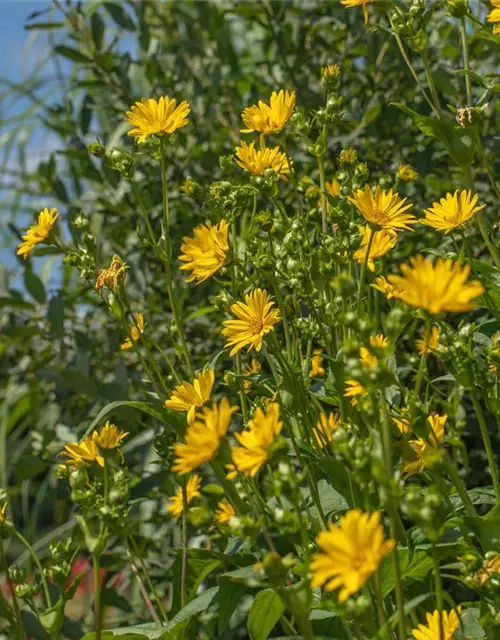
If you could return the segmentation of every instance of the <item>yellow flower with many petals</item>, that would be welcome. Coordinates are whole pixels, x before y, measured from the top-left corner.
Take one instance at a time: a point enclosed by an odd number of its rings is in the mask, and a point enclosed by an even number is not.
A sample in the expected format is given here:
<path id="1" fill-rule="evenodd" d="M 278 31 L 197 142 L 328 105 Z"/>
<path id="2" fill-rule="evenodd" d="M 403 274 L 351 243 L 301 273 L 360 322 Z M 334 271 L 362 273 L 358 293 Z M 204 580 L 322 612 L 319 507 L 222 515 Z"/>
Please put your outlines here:
<path id="1" fill-rule="evenodd" d="M 411 230 L 410 225 L 417 223 L 417 218 L 407 211 L 412 207 L 412 203 L 406 203 L 406 198 L 401 199 L 397 193 L 392 191 L 384 191 L 377 186 L 374 193 L 367 184 L 364 189 L 358 189 L 353 196 L 348 198 L 349 202 L 356 206 L 358 210 L 368 222 L 387 230 L 398 231 L 405 229 Z"/>
<path id="2" fill-rule="evenodd" d="M 426 616 L 427 625 L 419 624 L 417 628 L 412 630 L 412 635 L 415 640 L 453 640 L 456 631 L 460 623 L 459 612 L 460 614 L 460 606 L 456 609 L 446 613 L 446 611 L 440 612 L 437 610 L 432 613 L 427 613 Z"/>
<path id="3" fill-rule="evenodd" d="M 408 444 L 411 448 L 411 457 L 405 460 L 403 466 L 404 471 L 409 474 L 418 473 L 432 464 L 436 456 L 436 452 L 444 439 L 444 426 L 448 417 L 445 413 L 443 416 L 437 414 L 428 416 L 428 422 L 430 426 L 430 434 L 427 440 L 419 438 L 415 440 L 410 440 Z"/>
<path id="4" fill-rule="evenodd" d="M 211 408 L 204 407 L 193 423 L 186 430 L 184 443 L 175 443 L 174 448 L 175 458 L 172 467 L 172 471 L 181 475 L 186 475 L 203 464 L 213 459 L 219 448 L 221 441 L 227 433 L 233 413 L 239 409 L 235 406 L 231 406 L 227 398 L 223 397 L 218 406 L 214 402 Z"/>
<path id="5" fill-rule="evenodd" d="M 411 182 L 417 179 L 418 173 L 411 165 L 407 164 L 403 164 L 398 167 L 397 176 L 399 180 L 406 182 Z"/>
<path id="6" fill-rule="evenodd" d="M 411 265 L 401 265 L 402 276 L 388 275 L 388 281 L 401 289 L 397 297 L 414 308 L 426 310 L 430 314 L 438 314 L 444 312 L 465 312 L 473 309 L 477 306 L 472 300 L 484 292 L 484 286 L 477 280 L 466 282 L 470 272 L 470 265 L 463 266 L 458 262 L 438 258 L 434 263 L 420 254 L 410 258 Z"/>
<path id="7" fill-rule="evenodd" d="M 172 134 L 178 129 L 188 124 L 187 116 L 190 112 L 190 107 L 188 101 L 183 101 L 177 106 L 176 99 L 171 99 L 167 96 L 162 96 L 158 100 L 151 98 L 142 100 L 134 104 L 126 114 L 126 121 L 135 127 L 128 132 L 129 136 L 136 137 L 138 142 L 142 142 L 152 135 L 159 135 Z"/>
<path id="8" fill-rule="evenodd" d="M 477 213 L 483 209 L 486 205 L 478 205 L 478 194 L 472 195 L 472 191 L 462 190 L 460 193 L 457 189 L 454 194 L 448 193 L 445 198 L 441 198 L 439 202 L 434 202 L 432 206 L 424 212 L 426 217 L 421 222 L 438 230 L 442 231 L 446 234 L 455 229 L 464 226 L 465 222 L 471 218 Z"/>
<path id="9" fill-rule="evenodd" d="M 245 303 L 237 302 L 231 306 L 231 312 L 239 319 L 224 321 L 222 333 L 228 340 L 224 348 L 233 347 L 229 355 L 232 356 L 242 349 L 247 346 L 249 351 L 253 348 L 260 352 L 263 338 L 269 331 L 274 331 L 274 325 L 281 320 L 278 309 L 271 309 L 274 305 L 266 291 L 259 288 L 245 296 Z"/>
<path id="10" fill-rule="evenodd" d="M 189 283 L 194 280 L 200 283 L 206 280 L 223 267 L 226 259 L 229 248 L 228 241 L 228 222 L 222 219 L 217 225 L 205 224 L 198 225 L 193 231 L 193 237 L 184 237 L 181 247 L 182 254 L 178 257 L 181 261 L 186 263 L 181 266 L 180 270 L 192 271 L 185 281 Z"/>
<path id="11" fill-rule="evenodd" d="M 96 280 L 95 290 L 99 293 L 105 286 L 114 292 L 125 276 L 126 270 L 126 265 L 118 255 L 114 255 L 110 264 L 111 265 L 101 271 Z"/>
<path id="12" fill-rule="evenodd" d="M 245 170 L 253 174 L 263 176 L 267 169 L 272 169 L 277 175 L 286 180 L 290 172 L 290 166 L 286 154 L 280 151 L 279 147 L 269 148 L 265 148 L 257 150 L 254 142 L 249 144 L 243 141 L 240 146 L 235 148 L 235 153 L 238 165 Z"/>
<path id="13" fill-rule="evenodd" d="M 254 477 L 269 458 L 270 454 L 269 449 L 281 431 L 283 424 L 280 420 L 279 403 L 270 403 L 266 409 L 265 414 L 261 408 L 257 408 L 252 419 L 248 421 L 248 426 L 243 432 L 235 434 L 235 437 L 241 446 L 233 447 L 231 451 L 232 460 L 237 470 L 247 476 Z"/>
<path id="14" fill-rule="evenodd" d="M 352 595 L 360 590 L 371 576 L 376 572 L 384 556 L 395 547 L 396 543 L 393 539 L 384 540 L 384 534 L 380 512 L 366 513 L 359 509 L 350 511 L 340 519 L 338 526 L 330 523 L 329 530 L 320 532 L 315 540 L 321 552 L 313 555 L 310 567 L 311 577 L 311 587 L 314 589 L 323 585 L 327 591 L 332 591 L 340 587 L 339 601 L 343 602 Z"/>
<path id="15" fill-rule="evenodd" d="M 67 456 L 66 465 L 71 465 L 77 468 L 83 467 L 95 462 L 102 467 L 104 466 L 104 459 L 100 454 L 97 444 L 92 437 L 88 436 L 81 440 L 83 441 L 66 444 L 63 451 L 58 455 L 63 456 Z"/>
<path id="16" fill-rule="evenodd" d="M 406 416 L 407 416 L 408 412 L 408 407 L 402 407 L 400 411 L 400 416 L 396 417 L 392 417 L 392 420 L 398 429 L 401 434 L 405 435 L 411 432 L 411 428 L 409 420 Z"/>
<path id="17" fill-rule="evenodd" d="M 22 255 L 25 261 L 33 249 L 36 245 L 44 242 L 49 236 L 59 214 L 56 208 L 51 209 L 50 211 L 45 207 L 39 214 L 37 223 L 29 227 L 25 235 L 21 236 L 23 241 L 18 246 L 16 254 Z"/>
<path id="18" fill-rule="evenodd" d="M 265 135 L 270 134 L 277 133 L 283 129 L 293 113 L 295 105 L 296 96 L 294 91 L 290 92 L 281 90 L 278 93 L 274 91 L 271 96 L 269 104 L 262 101 L 255 105 L 245 108 L 242 114 L 242 118 L 246 128 L 239 130 L 243 133 L 250 133 L 255 131 Z"/>
<path id="19" fill-rule="evenodd" d="M 389 230 L 381 229 L 374 232 L 369 252 L 367 264 L 371 272 L 375 271 L 375 267 L 374 260 L 384 256 L 396 245 L 398 237 L 396 233 Z M 364 264 L 372 231 L 368 225 L 358 227 L 362 237 L 360 247 L 354 254 L 354 259 L 360 264 Z"/>
<path id="20" fill-rule="evenodd" d="M 418 350 L 419 355 L 425 355 L 425 354 L 437 351 L 439 346 L 439 340 L 440 330 L 438 326 L 434 325 L 430 329 L 430 334 L 427 338 L 423 337 L 415 341 L 416 346 Z"/>
<path id="21" fill-rule="evenodd" d="M 130 433 L 121 431 L 116 425 L 107 421 L 103 427 L 97 432 L 93 432 L 92 437 L 93 442 L 95 443 L 100 450 L 111 450 L 120 446 L 128 434 Z"/>
<path id="22" fill-rule="evenodd" d="M 341 4 L 347 7 L 356 7 L 361 6 L 363 11 L 364 23 L 368 25 L 368 3 L 373 0 L 340 0 Z"/>
<path id="23" fill-rule="evenodd" d="M 196 408 L 201 406 L 210 399 L 215 378 L 213 369 L 205 369 L 196 375 L 192 384 L 186 381 L 175 387 L 170 399 L 166 400 L 164 403 L 166 407 L 175 411 L 187 412 L 187 420 L 188 424 L 192 424 L 195 418 Z"/>
<path id="24" fill-rule="evenodd" d="M 313 355 L 311 359 L 311 368 L 309 373 L 309 377 L 323 376 L 326 372 L 323 366 L 324 356 L 323 358 L 321 349 L 313 349 Z"/>
<path id="25" fill-rule="evenodd" d="M 229 522 L 232 517 L 236 516 L 236 512 L 232 506 L 226 498 L 223 498 L 218 504 L 215 513 L 215 520 L 220 524 L 225 524 Z"/>
<path id="26" fill-rule="evenodd" d="M 242 370 L 242 374 L 246 376 L 253 376 L 258 374 L 261 372 L 262 366 L 260 362 L 257 359 L 253 358 L 250 364 L 245 365 Z M 249 392 L 252 387 L 252 379 L 248 379 L 243 381 L 243 387 L 245 392 Z"/>
<path id="27" fill-rule="evenodd" d="M 487 21 L 491 23 L 495 23 L 492 30 L 494 34 L 500 34 L 500 0 L 490 0 L 493 8 L 491 12 L 487 16 Z"/>
<path id="28" fill-rule="evenodd" d="M 129 330 L 131 338 L 127 337 L 125 341 L 121 345 L 121 350 L 126 350 L 130 349 L 134 347 L 134 342 L 137 343 L 143 333 L 145 324 L 144 320 L 144 316 L 142 313 L 138 313 L 134 325 L 129 325 Z"/>
<path id="29" fill-rule="evenodd" d="M 345 380 L 346 389 L 344 393 L 344 397 L 351 397 L 351 402 L 352 406 L 356 406 L 358 403 L 358 396 L 362 396 L 366 394 L 366 388 L 358 381 L 353 379 Z"/>
<path id="30" fill-rule="evenodd" d="M 379 291 L 384 294 L 387 298 L 389 300 L 393 298 L 398 299 L 401 289 L 392 284 L 383 276 L 379 276 L 371 286 Z"/>
<path id="31" fill-rule="evenodd" d="M 193 474 L 187 482 L 186 489 L 187 506 L 196 498 L 199 498 L 201 495 L 200 491 L 201 481 L 200 477 L 196 474 Z M 184 509 L 184 504 L 182 488 L 180 486 L 176 493 L 176 495 L 170 498 L 170 504 L 168 508 L 168 513 L 178 519 L 182 514 Z"/>
<path id="32" fill-rule="evenodd" d="M 327 416 L 324 412 L 320 416 L 316 428 L 313 428 L 313 433 L 318 447 L 322 448 L 332 441 L 333 432 L 337 429 L 341 421 L 340 414 L 331 412 Z"/>

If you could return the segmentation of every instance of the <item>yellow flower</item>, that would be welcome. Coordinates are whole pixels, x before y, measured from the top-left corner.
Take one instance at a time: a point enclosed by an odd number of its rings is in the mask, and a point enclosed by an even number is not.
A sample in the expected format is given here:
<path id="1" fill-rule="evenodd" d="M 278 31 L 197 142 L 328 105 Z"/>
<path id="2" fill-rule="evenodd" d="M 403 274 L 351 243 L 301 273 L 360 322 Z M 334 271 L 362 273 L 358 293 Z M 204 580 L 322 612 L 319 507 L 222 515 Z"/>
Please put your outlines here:
<path id="1" fill-rule="evenodd" d="M 130 433 L 121 431 L 117 426 L 107 421 L 103 427 L 101 428 L 99 432 L 93 432 L 92 439 L 99 449 L 109 450 L 114 449 L 120 446 L 125 438 Z"/>
<path id="2" fill-rule="evenodd" d="M 105 287 L 107 287 L 114 292 L 125 275 L 126 265 L 118 255 L 114 255 L 110 264 L 111 265 L 101 271 L 96 280 L 95 291 L 100 292 Z"/>
<path id="3" fill-rule="evenodd" d="M 357 162 L 357 152 L 352 146 L 345 149 L 343 149 L 340 153 L 338 158 L 340 163 L 345 165 L 349 165 L 354 166 Z"/>
<path id="4" fill-rule="evenodd" d="M 274 325 L 281 320 L 278 309 L 272 309 L 275 303 L 270 300 L 267 291 L 259 288 L 245 296 L 245 303 L 237 302 L 231 306 L 231 312 L 239 319 L 224 321 L 222 333 L 228 340 L 224 348 L 233 347 L 229 356 L 234 355 L 246 346 L 248 353 L 252 348 L 261 351 L 263 336 L 274 329 Z"/>
<path id="5" fill-rule="evenodd" d="M 344 397 L 351 397 L 351 402 L 352 406 L 356 406 L 358 404 L 358 400 L 357 396 L 362 396 L 366 394 L 366 390 L 364 386 L 358 381 L 353 379 L 345 380 L 346 387 L 347 387 L 344 393 Z"/>
<path id="6" fill-rule="evenodd" d="M 384 256 L 396 245 L 398 237 L 396 233 L 389 230 L 381 229 L 374 232 L 370 248 L 367 264 L 371 272 L 375 271 L 374 259 Z M 359 226 L 359 230 L 362 236 L 360 247 L 354 254 L 354 259 L 360 264 L 364 264 L 365 260 L 371 232 L 369 225 Z"/>
<path id="7" fill-rule="evenodd" d="M 418 473 L 422 471 L 426 467 L 430 466 L 435 458 L 435 453 L 444 439 L 444 427 L 448 416 L 445 414 L 442 416 L 436 414 L 428 416 L 428 420 L 430 427 L 430 434 L 427 440 L 419 438 L 415 440 L 410 440 L 408 444 L 410 445 L 412 452 L 411 459 L 405 460 L 403 466 L 404 471 L 409 474 Z"/>
<path id="8" fill-rule="evenodd" d="M 313 355 L 311 359 L 311 369 L 309 373 L 309 377 L 323 376 L 326 372 L 323 366 L 324 357 L 321 355 L 322 353 L 321 349 L 313 349 Z"/>
<path id="9" fill-rule="evenodd" d="M 427 612 L 426 617 L 427 625 L 419 624 L 417 628 L 412 630 L 412 635 L 415 640 L 453 640 L 455 632 L 460 624 L 459 614 L 460 612 L 460 606 L 456 609 L 446 613 L 446 611 L 440 612 L 436 609 L 432 614 Z"/>
<path id="10" fill-rule="evenodd" d="M 259 374 L 261 372 L 262 366 L 260 362 L 257 359 L 253 358 L 250 364 L 245 365 L 242 370 L 242 374 L 246 376 L 251 376 Z M 243 380 L 243 387 L 245 392 L 249 392 L 252 386 L 252 380 Z"/>
<path id="11" fill-rule="evenodd" d="M 458 227 L 464 226 L 465 222 L 471 218 L 477 213 L 483 209 L 486 205 L 478 206 L 478 194 L 472 195 L 472 191 L 462 190 L 460 193 L 457 189 L 454 194 L 448 193 L 445 198 L 441 198 L 439 203 L 435 201 L 432 206 L 424 211 L 426 217 L 421 222 L 438 230 L 442 231 L 446 234 Z"/>
<path id="12" fill-rule="evenodd" d="M 234 464 L 229 463 L 225 465 L 225 468 L 227 472 L 226 477 L 227 480 L 231 481 L 237 478 L 238 472 Z"/>
<path id="13" fill-rule="evenodd" d="M 326 190 L 332 197 L 336 197 L 340 196 L 341 190 L 341 185 L 339 181 L 335 178 L 333 178 L 331 182 L 326 182 L 325 185 Z"/>
<path id="14" fill-rule="evenodd" d="M 218 450 L 221 441 L 227 433 L 231 420 L 232 414 L 239 408 L 231 405 L 227 398 L 223 397 L 218 406 L 214 401 L 212 408 L 205 407 L 194 422 L 187 429 L 185 435 L 185 443 L 176 443 L 174 447 L 175 459 L 171 470 L 180 475 L 188 474 L 205 463 L 213 459 Z"/>
<path id="15" fill-rule="evenodd" d="M 186 489 L 187 506 L 191 503 L 193 499 L 197 498 L 201 496 L 200 490 L 201 480 L 197 474 L 193 474 L 187 482 Z M 176 518 L 178 518 L 183 514 L 184 506 L 182 488 L 178 488 L 176 495 L 170 498 L 171 503 L 168 508 L 168 513 L 169 513 Z"/>
<path id="16" fill-rule="evenodd" d="M 331 412 L 327 415 L 324 413 L 321 414 L 318 422 L 316 428 L 313 429 L 313 433 L 318 446 L 321 448 L 325 447 L 332 439 L 333 432 L 337 429 L 341 421 L 340 414 Z"/>
<path id="17" fill-rule="evenodd" d="M 104 465 L 104 460 L 100 453 L 96 442 L 89 436 L 86 436 L 82 441 L 66 444 L 63 451 L 59 455 L 68 457 L 64 464 L 73 466 L 76 468 L 80 468 L 96 461 L 102 468 Z"/>
<path id="18" fill-rule="evenodd" d="M 138 313 L 136 317 L 136 325 L 129 325 L 130 334 L 134 342 L 138 342 L 144 330 L 144 316 L 142 313 Z M 125 341 L 121 345 L 121 350 L 127 350 L 133 348 L 134 344 L 128 336 Z"/>
<path id="19" fill-rule="evenodd" d="M 290 172 L 290 166 L 286 154 L 280 151 L 279 147 L 269 148 L 264 148 L 259 150 L 255 149 L 255 142 L 249 144 L 243 140 L 240 147 L 236 147 L 235 152 L 238 165 L 245 170 L 256 175 L 263 175 L 267 169 L 271 169 L 285 180 Z"/>
<path id="20" fill-rule="evenodd" d="M 388 282 L 386 278 L 380 275 L 371 286 L 384 294 L 387 298 L 389 300 L 393 298 L 399 299 L 399 295 L 401 291 L 401 289 Z"/>
<path id="21" fill-rule="evenodd" d="M 45 207 L 39 214 L 37 223 L 29 227 L 25 235 L 21 236 L 23 241 L 18 246 L 16 255 L 23 255 L 23 258 L 26 260 L 28 256 L 36 245 L 44 242 L 49 236 L 59 214 L 56 208 L 51 209 L 50 211 Z"/>
<path id="22" fill-rule="evenodd" d="M 221 524 L 225 524 L 229 522 L 236 514 L 235 510 L 226 498 L 223 498 L 218 504 L 215 513 L 215 520 Z"/>
<path id="23" fill-rule="evenodd" d="M 363 11 L 364 21 L 365 24 L 368 24 L 368 3 L 372 0 L 340 0 L 343 5 L 347 7 L 352 7 L 361 6 Z"/>
<path id="24" fill-rule="evenodd" d="M 163 402 L 166 407 L 175 411 L 187 412 L 187 420 L 188 424 L 192 424 L 195 418 L 196 408 L 201 406 L 210 399 L 215 377 L 213 369 L 205 369 L 195 376 L 193 383 L 183 382 L 175 388 L 170 399 Z"/>
<path id="25" fill-rule="evenodd" d="M 349 597 L 360 590 L 367 581 L 376 571 L 385 555 L 395 547 L 396 543 L 393 539 L 384 540 L 384 534 L 380 512 L 366 513 L 359 509 L 350 511 L 340 519 L 338 526 L 330 523 L 329 530 L 320 532 L 316 539 L 317 544 L 322 553 L 314 554 L 310 565 L 310 570 L 312 574 L 311 585 L 313 589 L 323 585 L 327 591 L 332 591 L 340 587 L 339 601 L 343 602 Z"/>
<path id="26" fill-rule="evenodd" d="M 324 78 L 338 78 L 341 72 L 340 66 L 337 64 L 329 64 L 321 69 L 321 73 Z"/>
<path id="27" fill-rule="evenodd" d="M 402 181 L 407 182 L 415 181 L 419 174 L 411 165 L 407 164 L 403 164 L 398 167 L 397 175 L 398 179 Z"/>
<path id="28" fill-rule="evenodd" d="M 192 272 L 187 278 L 186 283 L 195 280 L 200 283 L 208 279 L 224 265 L 229 248 L 228 241 L 228 224 L 225 220 L 221 220 L 217 225 L 213 226 L 210 223 L 198 225 L 193 231 L 194 237 L 184 237 L 181 249 L 182 253 L 178 258 L 187 264 L 181 265 L 180 270 L 187 270 Z"/>
<path id="29" fill-rule="evenodd" d="M 374 194 L 367 184 L 364 190 L 358 189 L 353 196 L 348 198 L 349 202 L 355 205 L 359 211 L 367 221 L 384 229 L 394 231 L 399 231 L 405 229 L 411 230 L 410 224 L 414 224 L 418 221 L 413 215 L 407 212 L 412 207 L 412 203 L 406 203 L 406 198 L 401 199 L 397 193 L 392 190 L 386 191 L 382 190 L 377 186 Z"/>
<path id="30" fill-rule="evenodd" d="M 389 343 L 388 338 L 382 334 L 378 334 L 375 336 L 370 336 L 369 341 L 370 345 L 375 348 L 381 349 L 385 349 L 388 347 Z"/>
<path id="31" fill-rule="evenodd" d="M 493 556 L 486 560 L 484 560 L 482 567 L 476 573 L 474 577 L 479 580 L 480 586 L 484 586 L 488 581 L 491 577 L 495 577 L 497 573 L 500 574 L 500 554 L 496 552 Z M 0 521 L 1 524 L 1 518 Z"/>
<path id="32" fill-rule="evenodd" d="M 411 266 L 406 264 L 401 266 L 402 276 L 388 275 L 389 282 L 402 290 L 398 294 L 398 298 L 414 308 L 427 310 L 431 314 L 438 314 L 442 312 L 465 312 L 473 309 L 477 306 L 472 300 L 484 292 L 484 288 L 478 280 L 466 282 L 470 272 L 470 266 L 466 265 L 462 267 L 460 263 L 438 258 L 434 263 L 420 254 L 410 258 Z"/>
<path id="33" fill-rule="evenodd" d="M 424 337 L 416 340 L 415 343 L 418 350 L 419 355 L 424 355 L 424 354 L 433 352 L 438 351 L 440 330 L 438 326 L 434 325 L 431 328 L 430 334 L 427 339 Z"/>
<path id="34" fill-rule="evenodd" d="M 252 419 L 248 421 L 248 426 L 243 432 L 234 434 L 241 446 L 232 448 L 231 451 L 232 460 L 237 470 L 246 475 L 254 477 L 260 469 L 267 461 L 270 455 L 269 449 L 281 431 L 283 424 L 279 419 L 280 415 L 278 403 L 270 403 L 264 413 L 261 408 L 257 408 Z"/>
<path id="35" fill-rule="evenodd" d="M 0 525 L 1 525 L 6 522 L 6 521 L 7 515 L 6 517 L 7 510 L 7 506 L 8 508 L 7 502 L 5 502 L 1 505 L 0 506 Z"/>
<path id="36" fill-rule="evenodd" d="M 401 434 L 405 435 L 411 432 L 411 428 L 409 420 L 406 416 L 408 412 L 408 407 L 402 407 L 400 411 L 400 417 L 392 417 L 392 420 L 397 427 Z"/>
<path id="37" fill-rule="evenodd" d="M 175 99 L 169 99 L 168 96 L 162 96 L 158 100 L 151 98 L 137 102 L 126 113 L 126 121 L 135 127 L 127 133 L 130 136 L 136 137 L 139 143 L 144 141 L 152 135 L 159 135 L 172 134 L 178 129 L 188 124 L 187 116 L 190 112 L 190 107 L 188 101 L 182 101 L 178 106 Z"/>
<path id="38" fill-rule="evenodd" d="M 367 368 L 376 368 L 378 364 L 378 358 L 374 355 L 365 347 L 360 347 L 360 360 L 362 365 Z"/>
<path id="39" fill-rule="evenodd" d="M 491 0 L 492 5 L 493 9 L 487 16 L 487 21 L 493 23 L 500 23 L 500 0 Z M 495 24 L 493 27 L 493 34 L 500 34 L 500 24 Z"/>
<path id="40" fill-rule="evenodd" d="M 247 128 L 239 130 L 243 133 L 251 133 L 255 131 L 265 134 L 277 133 L 282 130 L 291 116 L 294 110 L 296 97 L 295 92 L 291 92 L 280 90 L 278 93 L 274 91 L 271 96 L 269 105 L 262 101 L 255 105 L 245 108 L 242 114 L 242 118 L 244 123 Z"/>

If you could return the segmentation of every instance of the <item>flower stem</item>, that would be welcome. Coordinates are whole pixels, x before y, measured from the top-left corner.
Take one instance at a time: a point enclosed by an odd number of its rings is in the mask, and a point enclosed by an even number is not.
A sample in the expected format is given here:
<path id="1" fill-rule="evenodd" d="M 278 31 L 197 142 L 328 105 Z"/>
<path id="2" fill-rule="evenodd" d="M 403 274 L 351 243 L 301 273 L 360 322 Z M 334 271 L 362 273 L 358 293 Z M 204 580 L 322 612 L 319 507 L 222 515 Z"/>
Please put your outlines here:
<path id="1" fill-rule="evenodd" d="M 427 346 L 424 352 L 421 357 L 415 385 L 415 394 L 418 396 L 419 395 L 426 368 L 427 359 L 428 355 L 428 349 Z M 429 315 L 426 319 L 423 337 L 426 346 L 429 340 L 431 328 L 431 319 Z"/>
<path id="2" fill-rule="evenodd" d="M 101 640 L 102 624 L 102 615 L 101 592 L 100 569 L 100 554 L 98 553 L 92 555 L 93 561 L 94 594 L 94 613 L 95 640 Z"/>
<path id="3" fill-rule="evenodd" d="M 460 33 L 462 46 L 464 65 L 464 69 L 466 72 L 469 71 L 469 55 L 467 37 L 465 19 L 463 16 L 460 20 Z M 465 76 L 465 82 L 467 101 L 468 106 L 472 107 L 472 97 L 471 82 L 470 77 L 467 73 Z"/>
<path id="4" fill-rule="evenodd" d="M 478 514 L 471 500 L 456 468 L 454 464 L 447 455 L 444 459 L 446 469 L 456 490 L 460 497 L 468 517 L 477 518 Z"/>
<path id="5" fill-rule="evenodd" d="M 9 576 L 7 559 L 2 538 L 0 536 L 0 569 L 4 568 L 5 577 L 11 597 L 15 620 L 16 638 L 18 640 L 23 640 L 23 632 L 19 606 L 14 588 Z"/>
<path id="6" fill-rule="evenodd" d="M 150 592 L 155 600 L 164 622 L 168 624 L 168 617 L 164 609 L 161 599 L 158 594 L 153 584 L 151 579 L 145 562 L 140 551 L 136 542 L 132 534 L 129 534 L 129 538 L 133 551 L 135 555 L 138 559 L 144 574 Z M 163 624 L 160 620 L 160 623 L 163 627 Z"/>
<path id="7" fill-rule="evenodd" d="M 439 636 L 437 640 L 445 640 L 443 625 L 444 596 L 443 587 L 436 547 L 434 541 L 432 544 L 432 554 L 434 566 L 434 571 L 436 594 L 436 601 L 439 618 Z"/>
<path id="8" fill-rule="evenodd" d="M 328 231 L 327 222 L 327 200 L 326 193 L 325 170 L 324 155 L 318 155 L 318 165 L 320 181 L 321 197 L 322 219 L 322 231 L 325 235 Z"/>
<path id="9" fill-rule="evenodd" d="M 427 52 L 425 49 L 422 52 L 422 58 L 426 75 L 426 76 L 434 105 L 434 109 L 439 118 L 442 118 L 442 112 L 440 103 L 439 99 L 434 82 L 430 65 Z"/>
<path id="10" fill-rule="evenodd" d="M 493 482 L 493 486 L 497 500 L 500 501 L 500 483 L 494 455 L 488 430 L 484 415 L 475 389 L 470 389 L 470 393 L 480 428 L 481 434 L 483 441 Z"/>
<path id="11" fill-rule="evenodd" d="M 43 568 L 39 559 L 35 551 L 31 545 L 23 535 L 18 531 L 14 528 L 14 534 L 26 548 L 31 556 L 40 574 L 40 577 L 42 582 L 47 605 L 48 609 L 52 607 L 52 603 L 49 590 L 48 583 L 44 574 Z"/>
<path id="12" fill-rule="evenodd" d="M 358 286 L 357 304 L 357 308 L 358 316 L 362 308 L 362 295 L 365 281 L 366 277 L 366 273 L 369 256 L 375 233 L 375 229 L 372 227 L 370 227 L 370 233 L 367 245 L 366 246 L 366 253 L 362 265 Z"/>
<path id="13" fill-rule="evenodd" d="M 186 595 L 187 567 L 187 547 L 188 543 L 187 526 L 187 510 L 188 506 L 187 495 L 187 490 L 184 483 L 182 486 L 183 507 L 182 516 L 182 553 L 181 576 L 181 608 L 186 607 Z"/>
<path id="14" fill-rule="evenodd" d="M 416 72 L 410 60 L 407 55 L 405 50 L 401 39 L 399 35 L 395 33 L 395 38 L 402 56 L 414 79 L 424 98 L 431 108 L 436 114 L 439 118 L 440 115 L 438 111 L 436 111 L 435 107 L 428 95 L 420 81 Z"/>

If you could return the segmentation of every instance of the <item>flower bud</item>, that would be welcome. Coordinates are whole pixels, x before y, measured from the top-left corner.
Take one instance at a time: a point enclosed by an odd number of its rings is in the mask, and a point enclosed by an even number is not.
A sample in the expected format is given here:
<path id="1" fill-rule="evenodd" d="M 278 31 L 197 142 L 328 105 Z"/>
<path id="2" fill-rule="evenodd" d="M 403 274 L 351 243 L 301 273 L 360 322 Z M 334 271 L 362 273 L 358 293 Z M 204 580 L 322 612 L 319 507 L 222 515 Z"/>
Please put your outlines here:
<path id="1" fill-rule="evenodd" d="M 99 142 L 95 142 L 87 146 L 87 149 L 90 154 L 96 157 L 104 157 L 106 152 L 105 147 Z"/>
<path id="2" fill-rule="evenodd" d="M 466 16 L 469 10 L 468 4 L 467 0 L 446 0 L 446 7 L 450 15 L 455 18 L 460 19 Z"/>

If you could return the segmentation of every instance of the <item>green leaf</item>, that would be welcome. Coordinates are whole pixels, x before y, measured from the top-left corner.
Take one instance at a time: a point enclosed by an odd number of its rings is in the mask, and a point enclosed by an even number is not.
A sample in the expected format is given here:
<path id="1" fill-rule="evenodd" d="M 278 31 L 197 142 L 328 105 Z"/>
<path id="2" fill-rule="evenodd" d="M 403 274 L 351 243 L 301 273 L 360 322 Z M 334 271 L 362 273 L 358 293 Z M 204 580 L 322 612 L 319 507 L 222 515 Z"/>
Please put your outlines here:
<path id="1" fill-rule="evenodd" d="M 196 615 L 204 611 L 208 608 L 219 591 L 219 587 L 213 587 L 208 589 L 199 596 L 193 600 L 176 614 L 167 627 L 166 631 L 169 634 L 182 623 Z M 166 640 L 167 635 L 160 636 Z"/>
<path id="2" fill-rule="evenodd" d="M 120 5 L 115 3 L 110 2 L 106 2 L 102 4 L 116 24 L 125 29 L 131 31 L 135 31 L 136 27 L 134 23 L 128 14 Z"/>
<path id="3" fill-rule="evenodd" d="M 472 607 L 462 611 L 460 617 L 461 623 L 455 634 L 456 640 L 479 640 L 486 637 L 486 634 L 479 622 L 480 616 L 480 612 L 478 608 Z"/>
<path id="4" fill-rule="evenodd" d="M 25 25 L 25 30 L 51 30 L 61 28 L 66 26 L 66 22 L 42 22 L 38 23 L 34 23 Z"/>
<path id="5" fill-rule="evenodd" d="M 222 565 L 223 560 L 219 554 L 203 549 L 194 549 L 188 549 L 187 556 L 187 587 L 188 601 L 193 599 L 201 583 L 216 569 Z M 181 585 L 180 583 L 182 559 L 182 553 L 180 550 L 176 555 L 173 567 L 173 575 L 178 577 L 177 583 L 174 582 L 172 608 L 172 612 L 180 611 L 180 599 Z"/>
<path id="6" fill-rule="evenodd" d="M 35 300 L 37 302 L 41 304 L 45 303 L 46 299 L 45 288 L 39 276 L 34 273 L 31 269 L 26 269 L 24 275 L 24 282 L 27 290 L 30 294 Z"/>
<path id="7" fill-rule="evenodd" d="M 82 63 L 88 63 L 91 59 L 90 57 L 75 49 L 63 45 L 59 45 L 54 47 L 53 52 L 61 56 L 69 59 L 75 62 Z"/>
<path id="8" fill-rule="evenodd" d="M 95 46 L 98 51 L 102 48 L 105 29 L 105 24 L 98 12 L 94 12 L 91 17 L 91 28 L 92 36 Z"/>
<path id="9" fill-rule="evenodd" d="M 265 589 L 257 594 L 253 602 L 248 616 L 247 629 L 251 640 L 266 640 L 274 627 L 285 610 L 285 607 L 279 595 L 272 589 Z"/>
<path id="10" fill-rule="evenodd" d="M 33 303 L 24 300 L 20 297 L 16 297 L 0 297 L 0 308 L 4 307 L 8 307 L 12 308 L 21 309 L 31 310 L 35 308 Z"/>
<path id="11" fill-rule="evenodd" d="M 240 600 L 244 596 L 248 589 L 246 585 L 240 582 L 233 581 L 224 575 L 220 580 L 218 597 L 219 607 L 217 622 L 217 627 L 218 635 L 222 635 L 229 622 L 231 617 L 236 609 Z"/>

